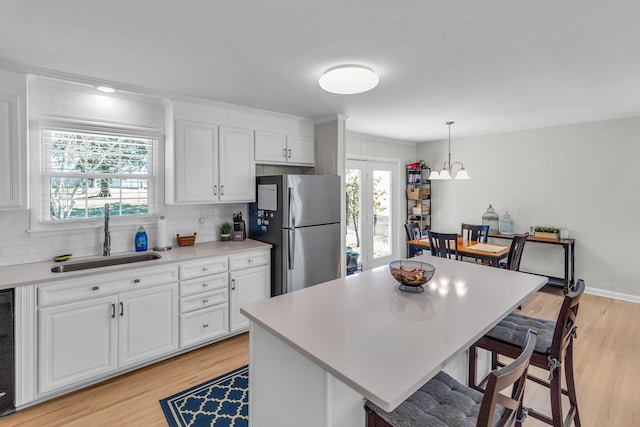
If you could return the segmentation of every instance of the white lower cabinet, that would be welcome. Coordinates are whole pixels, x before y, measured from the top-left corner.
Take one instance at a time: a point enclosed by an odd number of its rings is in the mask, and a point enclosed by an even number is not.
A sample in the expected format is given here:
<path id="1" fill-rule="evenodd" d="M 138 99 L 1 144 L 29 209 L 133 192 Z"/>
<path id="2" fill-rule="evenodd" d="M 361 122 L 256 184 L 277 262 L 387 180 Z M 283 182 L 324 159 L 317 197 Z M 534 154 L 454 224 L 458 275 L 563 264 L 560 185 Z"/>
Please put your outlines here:
<path id="1" fill-rule="evenodd" d="M 249 320 L 240 313 L 240 307 L 246 304 L 260 301 L 269 298 L 270 294 L 270 277 L 269 252 L 263 252 L 250 255 L 238 255 L 235 260 L 231 256 L 230 263 L 231 268 L 237 265 L 238 271 L 230 271 L 230 332 L 235 332 L 249 328 Z M 252 266 L 248 269 L 245 265 Z"/>
<path id="2" fill-rule="evenodd" d="M 240 306 L 268 298 L 270 294 L 270 249 L 261 249 L 225 256 L 219 256 L 172 264 L 78 277 L 35 286 L 37 322 L 37 397 L 50 398 L 78 387 L 94 383 L 125 370 L 167 357 L 189 348 L 210 343 L 249 329 L 249 320 L 240 314 Z"/>
<path id="3" fill-rule="evenodd" d="M 228 322 L 228 286 L 227 275 L 226 271 L 223 273 L 180 281 L 180 347 L 185 348 L 206 342 L 223 336 L 229 333 Z M 199 266 L 224 264 L 226 269 L 227 261 L 226 256 L 223 260 L 217 259 L 211 259 L 180 266 L 181 278 L 184 277 L 183 272 L 189 277 L 193 277 L 196 271 L 200 271 L 202 275 L 208 272 L 208 268 L 196 268 Z"/>
<path id="4" fill-rule="evenodd" d="M 128 367 L 174 351 L 178 349 L 178 284 L 172 284 L 123 294 L 119 299 L 118 330 L 119 368 Z"/>
<path id="5" fill-rule="evenodd" d="M 39 297 L 38 320 L 38 393 L 45 394 L 61 389 L 92 381 L 126 368 L 178 351 L 178 297 L 177 268 L 158 268 L 165 279 L 175 283 L 155 285 L 141 289 L 117 293 L 118 287 L 129 286 L 124 283 L 122 274 L 102 275 L 97 279 L 91 277 L 41 286 L 38 290 Z M 129 273 L 131 285 L 138 286 L 148 282 L 149 276 L 137 273 Z M 87 290 L 94 292 L 94 297 L 77 300 Z M 109 287 L 110 282 L 115 284 L 113 291 Z M 97 296 L 110 291 L 111 295 Z"/>
<path id="6" fill-rule="evenodd" d="M 180 338 L 181 347 L 187 347 L 198 344 L 221 337 L 228 333 L 228 305 L 226 303 L 181 315 Z"/>
<path id="7" fill-rule="evenodd" d="M 38 392 L 42 394 L 105 374 L 111 373 L 117 369 L 117 323 L 113 314 L 117 304 L 117 296 L 112 296 L 40 309 L 38 314 L 39 336 L 39 361 Z"/>

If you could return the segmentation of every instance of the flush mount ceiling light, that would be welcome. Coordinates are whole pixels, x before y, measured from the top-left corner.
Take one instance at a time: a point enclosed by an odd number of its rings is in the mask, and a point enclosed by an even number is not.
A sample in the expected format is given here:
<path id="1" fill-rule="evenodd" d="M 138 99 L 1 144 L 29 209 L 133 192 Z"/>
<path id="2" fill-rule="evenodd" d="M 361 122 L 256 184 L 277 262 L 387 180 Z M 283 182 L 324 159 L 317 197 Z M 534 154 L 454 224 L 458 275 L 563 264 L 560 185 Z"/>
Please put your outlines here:
<path id="1" fill-rule="evenodd" d="M 379 82 L 379 77 L 374 71 L 367 67 L 358 65 L 340 65 L 329 69 L 320 77 L 319 82 L 320 87 L 328 92 L 336 94 L 354 94 L 366 92 L 376 87 Z"/>
<path id="2" fill-rule="evenodd" d="M 449 144 L 448 161 L 444 163 L 443 169 L 439 172 L 434 168 L 430 174 L 428 179 L 431 180 L 450 180 L 448 179 L 466 180 L 470 178 L 467 172 L 462 163 L 463 162 L 458 161 L 451 163 L 451 125 L 455 123 L 452 120 L 446 123 L 449 129 Z M 460 169 L 454 176 L 453 172 L 453 168 L 455 165 L 459 165 Z"/>
<path id="3" fill-rule="evenodd" d="M 101 92 L 106 93 L 114 93 L 116 90 L 113 88 L 105 86 L 96 86 L 96 89 Z"/>

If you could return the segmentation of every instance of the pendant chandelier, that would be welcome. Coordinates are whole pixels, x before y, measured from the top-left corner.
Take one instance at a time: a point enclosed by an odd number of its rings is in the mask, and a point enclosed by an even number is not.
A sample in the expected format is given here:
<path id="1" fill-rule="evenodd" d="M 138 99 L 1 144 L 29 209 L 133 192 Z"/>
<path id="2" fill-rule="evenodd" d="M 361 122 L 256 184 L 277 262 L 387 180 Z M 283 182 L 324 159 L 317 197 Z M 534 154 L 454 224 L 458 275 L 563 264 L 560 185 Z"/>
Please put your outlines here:
<path id="1" fill-rule="evenodd" d="M 451 163 L 451 125 L 455 123 L 453 121 L 449 121 L 445 123 L 448 127 L 449 133 L 448 144 L 448 161 L 445 162 L 443 168 L 439 172 L 434 168 L 427 179 L 432 180 L 448 180 L 452 179 L 461 180 L 466 180 L 470 178 L 467 172 L 462 163 L 463 162 L 458 161 Z M 457 173 L 453 174 L 453 168 L 457 165 L 461 166 Z"/>

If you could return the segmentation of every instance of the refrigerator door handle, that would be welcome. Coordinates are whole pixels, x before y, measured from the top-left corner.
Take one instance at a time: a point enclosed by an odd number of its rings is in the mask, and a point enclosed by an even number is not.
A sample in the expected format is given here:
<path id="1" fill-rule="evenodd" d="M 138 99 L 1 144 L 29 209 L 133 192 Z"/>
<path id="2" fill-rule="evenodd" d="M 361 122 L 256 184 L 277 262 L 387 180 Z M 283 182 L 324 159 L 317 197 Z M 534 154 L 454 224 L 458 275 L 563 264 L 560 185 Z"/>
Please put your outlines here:
<path id="1" fill-rule="evenodd" d="M 293 207 L 292 202 L 292 188 L 288 186 L 288 205 L 290 220 L 290 228 L 295 228 L 296 225 L 295 214 L 294 210 L 291 208 Z"/>
<path id="2" fill-rule="evenodd" d="M 295 230 L 291 229 L 289 230 L 288 231 L 288 261 L 289 267 L 288 267 L 291 271 L 294 267 L 295 255 Z"/>

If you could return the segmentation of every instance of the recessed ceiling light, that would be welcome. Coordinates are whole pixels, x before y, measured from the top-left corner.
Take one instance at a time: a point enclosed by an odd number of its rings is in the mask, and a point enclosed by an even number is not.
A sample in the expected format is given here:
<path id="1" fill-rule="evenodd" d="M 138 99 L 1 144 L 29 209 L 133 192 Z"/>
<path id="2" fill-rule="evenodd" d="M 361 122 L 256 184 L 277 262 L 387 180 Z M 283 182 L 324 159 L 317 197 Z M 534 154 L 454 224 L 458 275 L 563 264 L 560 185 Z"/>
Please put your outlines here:
<path id="1" fill-rule="evenodd" d="M 358 65 L 340 65 L 329 69 L 320 77 L 319 82 L 320 87 L 328 92 L 338 94 L 354 94 L 366 92 L 376 87 L 379 82 L 379 77 L 374 71 L 367 67 Z"/>
<path id="2" fill-rule="evenodd" d="M 96 86 L 96 89 L 101 92 L 106 93 L 114 93 L 116 90 L 113 88 L 105 86 Z"/>

